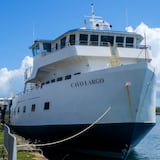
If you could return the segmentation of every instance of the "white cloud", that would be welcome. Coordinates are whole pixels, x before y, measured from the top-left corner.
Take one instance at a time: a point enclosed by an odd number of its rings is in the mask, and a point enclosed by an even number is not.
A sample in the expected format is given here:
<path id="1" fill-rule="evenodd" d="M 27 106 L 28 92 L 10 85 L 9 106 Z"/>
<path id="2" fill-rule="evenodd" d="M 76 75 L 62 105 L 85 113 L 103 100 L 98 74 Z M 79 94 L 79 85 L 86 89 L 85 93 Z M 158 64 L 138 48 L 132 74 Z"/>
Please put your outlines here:
<path id="1" fill-rule="evenodd" d="M 23 60 L 19 69 L 11 70 L 6 69 L 8 68 L 1 68 L 0 71 L 0 97 L 9 97 L 11 92 L 17 92 L 15 93 L 22 91 L 23 87 L 24 77 L 24 73 L 25 69 L 29 67 L 30 65 L 31 67 L 33 63 L 33 59 L 31 57 L 27 56 L 23 59 Z"/>
<path id="2" fill-rule="evenodd" d="M 156 68 L 157 80 L 157 105 L 159 105 L 160 107 L 160 28 L 151 28 L 142 22 L 136 29 L 134 29 L 130 26 L 125 29 L 130 32 L 135 32 L 142 35 L 143 37 L 145 34 L 146 38 L 146 44 L 151 46 L 152 52 L 152 65 Z M 145 43 L 143 42 L 142 42 L 143 44 Z"/>
<path id="3" fill-rule="evenodd" d="M 142 22 L 136 29 L 134 29 L 130 26 L 125 29 L 129 32 L 135 32 L 142 35 L 143 37 L 146 36 L 146 44 L 150 46 L 151 46 L 152 52 L 152 64 L 155 68 L 156 66 L 157 73 L 160 73 L 160 64 L 159 66 L 160 60 L 160 28 L 151 28 Z M 144 44 L 144 41 L 141 42 Z"/>

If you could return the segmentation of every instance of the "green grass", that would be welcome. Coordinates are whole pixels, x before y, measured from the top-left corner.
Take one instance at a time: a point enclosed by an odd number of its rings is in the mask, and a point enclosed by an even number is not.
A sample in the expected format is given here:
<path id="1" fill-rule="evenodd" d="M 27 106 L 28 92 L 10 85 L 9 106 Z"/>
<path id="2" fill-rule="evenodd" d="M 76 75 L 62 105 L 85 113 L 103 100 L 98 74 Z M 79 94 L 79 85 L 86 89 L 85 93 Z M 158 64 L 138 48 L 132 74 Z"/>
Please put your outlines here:
<path id="1" fill-rule="evenodd" d="M 0 131 L 0 144 L 3 144 L 4 140 L 4 132 L 2 131 Z"/>
<path id="2" fill-rule="evenodd" d="M 18 152 L 17 156 L 17 160 L 32 160 L 35 156 L 27 152 L 21 151 L 19 152 Z"/>
<path id="3" fill-rule="evenodd" d="M 6 150 L 5 150 L 3 145 L 1 145 L 0 148 L 0 158 L 7 158 L 7 155 Z"/>

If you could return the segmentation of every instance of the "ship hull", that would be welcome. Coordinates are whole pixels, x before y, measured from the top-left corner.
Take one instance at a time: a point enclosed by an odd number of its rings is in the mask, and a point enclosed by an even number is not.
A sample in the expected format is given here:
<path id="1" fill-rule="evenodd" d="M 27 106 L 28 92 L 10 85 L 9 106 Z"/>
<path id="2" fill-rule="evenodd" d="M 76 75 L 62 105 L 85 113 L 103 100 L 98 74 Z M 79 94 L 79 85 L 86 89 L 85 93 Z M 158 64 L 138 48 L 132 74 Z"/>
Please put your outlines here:
<path id="1" fill-rule="evenodd" d="M 99 124 L 94 126 L 86 132 L 83 133 L 73 138 L 66 140 L 65 139 L 82 131 L 83 129 L 88 127 L 89 125 L 73 125 L 51 126 L 26 126 L 28 127 L 20 126 L 14 126 L 13 129 L 18 133 L 28 139 L 36 140 L 40 140 L 39 143 L 43 144 L 53 142 L 53 144 L 49 145 L 49 148 L 55 149 L 68 152 L 84 153 L 86 154 L 99 156 L 125 159 L 130 152 L 152 128 L 156 123 L 121 123 L 119 124 Z M 64 140 L 61 144 L 58 142 Z"/>
<path id="2" fill-rule="evenodd" d="M 115 157 L 124 159 L 128 154 L 132 148 L 134 148 L 155 124 L 155 78 L 153 69 L 149 67 L 147 63 L 138 63 L 140 64 L 127 65 L 109 69 L 105 69 L 100 71 L 96 71 L 75 76 L 71 80 L 63 82 L 58 82 L 52 86 L 46 86 L 40 90 L 31 92 L 19 97 L 15 101 L 12 105 L 18 107 L 19 109 L 17 114 L 14 107 L 11 110 L 11 115 L 10 126 L 18 133 L 27 138 L 37 139 L 43 142 L 65 140 L 61 143 L 55 144 L 55 146 L 70 149 L 68 150 L 90 153 L 94 153 L 108 157 Z M 90 128 L 81 134 L 68 140 L 66 138 L 71 137 L 82 131 L 95 122 L 109 107 L 111 108 L 101 119 Z M 50 102 L 51 105 L 49 110 L 45 111 L 40 107 L 45 102 Z M 33 103 L 38 106 L 36 112 L 32 113 L 30 107 Z M 22 112 L 24 106 L 28 107 L 26 113 Z"/>

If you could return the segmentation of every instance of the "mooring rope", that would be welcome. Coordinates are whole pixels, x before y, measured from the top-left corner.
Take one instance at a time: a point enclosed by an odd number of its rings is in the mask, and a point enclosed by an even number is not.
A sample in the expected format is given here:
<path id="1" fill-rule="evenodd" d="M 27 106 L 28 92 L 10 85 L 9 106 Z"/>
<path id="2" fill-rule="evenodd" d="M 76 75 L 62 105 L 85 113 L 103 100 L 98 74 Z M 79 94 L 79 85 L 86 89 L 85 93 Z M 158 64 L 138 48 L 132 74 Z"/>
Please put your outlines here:
<path id="1" fill-rule="evenodd" d="M 90 125 L 86 128 L 79 132 L 71 136 L 64 139 L 53 142 L 46 143 L 42 144 L 31 144 L 17 145 L 17 147 L 40 147 L 54 145 L 65 142 L 74 138 L 81 135 L 82 134 L 87 131 L 97 123 L 110 111 L 111 107 L 108 107 L 106 111 L 97 119 Z"/>

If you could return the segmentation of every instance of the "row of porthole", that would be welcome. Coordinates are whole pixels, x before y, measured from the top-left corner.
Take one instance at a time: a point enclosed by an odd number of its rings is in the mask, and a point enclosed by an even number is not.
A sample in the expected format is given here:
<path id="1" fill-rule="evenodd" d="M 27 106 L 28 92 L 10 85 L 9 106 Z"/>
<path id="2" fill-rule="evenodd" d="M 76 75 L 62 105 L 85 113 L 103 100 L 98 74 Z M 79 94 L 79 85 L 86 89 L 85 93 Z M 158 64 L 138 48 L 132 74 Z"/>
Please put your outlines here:
<path id="1" fill-rule="evenodd" d="M 58 82 L 63 80 L 63 77 L 58 77 L 57 79 L 53 79 L 50 81 L 43 82 L 41 85 L 41 88 L 46 84 Z M 71 79 L 72 76 L 70 75 L 66 75 L 64 78 L 64 80 L 68 80 Z M 73 75 L 77 75 L 81 73 L 79 72 L 78 72 Z"/>
<path id="2" fill-rule="evenodd" d="M 44 104 L 44 108 L 42 109 L 46 110 L 49 110 L 50 108 L 50 102 L 45 102 Z M 32 104 L 31 108 L 31 112 L 35 112 L 36 110 L 36 104 Z M 26 111 L 26 106 L 24 106 L 23 109 L 23 113 L 27 112 Z M 20 107 L 18 107 L 17 113 L 20 113 Z M 14 113 L 16 113 L 15 111 Z"/>

